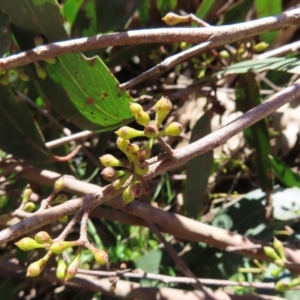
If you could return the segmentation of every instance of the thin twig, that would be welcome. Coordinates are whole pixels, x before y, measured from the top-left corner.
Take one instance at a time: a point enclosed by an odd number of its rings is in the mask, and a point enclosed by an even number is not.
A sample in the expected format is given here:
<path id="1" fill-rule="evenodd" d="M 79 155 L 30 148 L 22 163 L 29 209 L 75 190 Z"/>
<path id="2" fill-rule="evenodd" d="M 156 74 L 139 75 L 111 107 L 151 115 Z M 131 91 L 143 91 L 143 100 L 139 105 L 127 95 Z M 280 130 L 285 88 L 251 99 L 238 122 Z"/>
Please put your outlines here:
<path id="1" fill-rule="evenodd" d="M 34 49 L 0 59 L 0 69 L 5 70 L 20 67 L 33 62 L 69 53 L 109 47 L 109 46 L 142 44 L 149 43 L 164 43 L 185 42 L 198 44 L 210 40 L 209 46 L 214 47 L 218 45 L 227 44 L 245 38 L 257 35 L 262 33 L 276 30 L 293 25 L 299 25 L 300 21 L 300 8 L 296 8 L 285 12 L 279 15 L 234 25 L 229 25 L 216 27 L 212 26 L 203 28 L 172 28 L 152 29 L 132 31 L 102 35 L 86 38 L 82 38 L 60 42 L 52 43 L 34 48 Z"/>
<path id="2" fill-rule="evenodd" d="M 79 274 L 83 274 L 110 278 L 108 277 L 117 276 L 121 278 L 132 278 L 141 279 L 158 280 L 163 282 L 167 284 L 174 283 L 189 284 L 193 284 L 199 282 L 204 285 L 219 286 L 234 286 L 249 287 L 259 289 L 265 289 L 274 290 L 276 285 L 272 282 L 267 283 L 265 282 L 241 282 L 229 280 L 214 279 L 202 278 L 180 277 L 178 276 L 174 277 L 166 275 L 149 273 L 143 271 L 139 269 L 132 271 L 125 270 L 125 273 L 123 270 L 117 271 L 88 270 L 80 269 L 78 271 Z M 300 288 L 296 288 L 297 290 Z"/>

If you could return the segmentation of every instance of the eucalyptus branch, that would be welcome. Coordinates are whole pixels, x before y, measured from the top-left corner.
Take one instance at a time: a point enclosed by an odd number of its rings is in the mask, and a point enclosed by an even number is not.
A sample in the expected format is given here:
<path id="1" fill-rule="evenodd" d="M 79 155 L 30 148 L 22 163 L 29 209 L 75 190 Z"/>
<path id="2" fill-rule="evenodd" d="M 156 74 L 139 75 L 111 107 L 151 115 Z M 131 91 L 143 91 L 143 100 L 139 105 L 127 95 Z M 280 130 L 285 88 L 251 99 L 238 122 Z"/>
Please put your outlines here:
<path id="1" fill-rule="evenodd" d="M 255 294 L 253 293 L 240 296 L 226 294 L 224 291 L 217 291 L 213 292 L 210 288 L 205 288 L 205 292 L 200 290 L 190 291 L 166 287 L 154 287 L 144 286 L 135 282 L 130 282 L 123 280 L 118 280 L 116 283 L 116 287 L 112 292 L 111 287 L 111 280 L 108 278 L 102 278 L 100 279 L 94 276 L 83 274 L 77 274 L 77 276 L 70 281 L 65 283 L 67 286 L 87 291 L 96 292 L 100 292 L 107 295 L 129 299 L 154 300 L 158 300 L 162 299 L 169 300 L 180 300 L 184 299 L 195 300 L 242 300 L 246 299 L 257 300 L 283 300 L 283 298 L 274 296 L 267 296 Z M 23 278 L 26 272 L 26 268 L 16 263 L 16 262 L 0 260 L 0 268 L 12 277 L 19 277 Z M 43 272 L 39 277 L 34 279 L 36 281 L 44 281 L 52 283 L 57 281 L 54 270 L 50 270 L 49 268 L 45 268 Z"/>
<path id="2" fill-rule="evenodd" d="M 212 26 L 201 28 L 171 28 L 151 29 L 132 31 L 102 35 L 86 38 L 82 38 L 60 42 L 52 43 L 34 48 L 34 49 L 0 59 L 0 70 L 6 70 L 23 66 L 30 63 L 68 53 L 83 51 L 94 49 L 105 48 L 111 46 L 144 44 L 149 43 L 164 43 L 185 42 L 197 44 L 207 42 L 207 47 L 210 48 L 226 44 L 245 38 L 257 35 L 262 33 L 276 30 L 293 25 L 300 25 L 300 8 L 296 8 L 285 12 L 279 15 L 247 22 L 241 24 L 229 25 L 217 27 Z"/>
<path id="3" fill-rule="evenodd" d="M 252 245 L 265 243 L 252 240 L 237 234 L 218 228 L 213 227 L 175 214 L 169 213 L 140 202 L 136 201 L 125 207 L 120 199 L 112 199 L 121 194 L 122 190 L 116 191 L 109 185 L 103 188 L 95 185 L 79 181 L 65 176 L 64 179 L 64 190 L 79 195 L 94 194 L 94 206 L 102 204 L 106 202 L 110 205 L 118 209 L 124 210 L 134 215 L 153 222 L 159 226 L 161 230 L 168 232 L 180 238 L 197 241 L 203 241 L 209 245 L 224 249 L 229 246 L 234 247 L 245 247 L 249 246 L 250 249 L 237 250 L 236 253 L 263 260 L 270 261 L 272 260 L 265 255 L 261 249 L 251 249 Z M 281 106 L 291 101 L 300 96 L 300 79 L 290 86 L 279 92 L 260 105 L 252 109 L 234 121 L 218 130 L 195 142 L 187 146 L 180 149 L 174 150 L 173 156 L 158 162 L 151 165 L 149 173 L 145 176 L 145 180 L 149 180 L 158 175 L 163 173 L 172 167 L 185 162 L 205 152 L 213 149 L 224 143 L 233 136 L 271 113 Z M 89 195 L 36 213 L 31 217 L 0 232 L 0 244 L 7 242 L 42 226 L 50 223 L 64 216 L 73 214 L 77 212 L 91 196 Z M 28 168 L 24 167 L 21 175 L 25 178 L 44 184 L 52 185 L 61 175 L 50 171 L 42 171 L 35 168 Z M 295 263 L 299 263 L 299 258 L 298 251 L 286 248 L 286 256 L 288 261 Z M 296 272 L 300 274 L 300 269 L 297 267 L 288 266 Z M 20 166 L 15 166 L 16 172 L 20 172 Z"/>
<path id="4" fill-rule="evenodd" d="M 111 271 L 93 270 L 89 270 L 79 269 L 77 274 L 83 274 L 95 276 L 100 277 L 107 277 L 107 278 L 115 276 L 122 278 L 146 279 L 153 280 L 158 280 L 163 282 L 167 284 L 173 283 L 188 284 L 193 284 L 199 282 L 204 285 L 217 286 L 237 286 L 261 289 L 275 290 L 275 282 L 241 282 L 228 280 L 201 278 L 182 277 L 176 276 L 177 277 L 165 275 L 149 273 L 139 269 L 130 271 Z"/>

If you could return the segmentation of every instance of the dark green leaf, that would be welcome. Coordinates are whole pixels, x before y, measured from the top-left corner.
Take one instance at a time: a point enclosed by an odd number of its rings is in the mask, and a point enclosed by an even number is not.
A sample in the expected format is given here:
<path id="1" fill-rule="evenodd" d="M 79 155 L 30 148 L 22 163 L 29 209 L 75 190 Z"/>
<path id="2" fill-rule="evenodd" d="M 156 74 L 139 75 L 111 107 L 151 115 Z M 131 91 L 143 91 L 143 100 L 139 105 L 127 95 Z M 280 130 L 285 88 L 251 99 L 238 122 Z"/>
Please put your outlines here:
<path id="1" fill-rule="evenodd" d="M 8 16 L 4 14 L 0 11 L 0 57 L 4 56 L 3 55 L 7 50 L 11 42 L 11 35 L 10 24 Z"/>
<path id="2" fill-rule="evenodd" d="M 259 0 L 255 0 L 255 6 L 256 10 L 257 18 L 261 18 L 265 17 L 272 16 L 279 14 L 282 12 L 281 0 L 263 0 L 265 1 Z M 267 43 L 271 44 L 276 38 L 278 34 L 278 31 L 270 31 L 272 32 L 268 32 L 261 34 L 261 39 Z"/>
<path id="3" fill-rule="evenodd" d="M 300 176 L 292 171 L 290 167 L 289 167 L 282 161 L 277 157 L 273 157 L 271 160 L 274 172 L 274 175 L 283 183 L 288 187 L 300 187 Z"/>
<path id="4" fill-rule="evenodd" d="M 269 135 L 266 120 L 261 120 L 245 130 L 244 132 L 246 137 L 252 146 L 256 149 L 255 162 L 258 177 L 261 188 L 266 192 L 271 192 L 273 185 L 272 175 L 273 173 L 271 160 L 269 156 L 270 154 L 270 148 Z M 245 112 L 260 104 L 261 102 L 258 84 L 256 82 L 254 73 L 247 73 L 239 76 L 236 90 L 237 106 L 241 111 Z"/>
<path id="5" fill-rule="evenodd" d="M 273 70 L 284 71 L 291 73 L 300 74 L 300 63 L 299 59 L 295 58 L 275 57 L 277 58 L 268 58 L 257 60 L 248 60 L 236 63 L 217 73 L 219 75 L 237 74 L 246 73 L 250 71 L 255 72 L 261 72 L 269 70 Z"/>
<path id="6" fill-rule="evenodd" d="M 44 163 L 51 159 L 51 154 L 47 148 L 46 148 L 42 139 L 33 120 L 33 117 L 25 103 L 16 98 L 10 87 L 0 85 L 0 126 L 1 130 L 0 139 L 0 148 L 16 157 L 32 162 Z"/>
<path id="7" fill-rule="evenodd" d="M 93 130 L 106 131 L 116 127 L 132 118 L 129 109 L 130 96 L 118 87 L 118 82 L 99 58 L 86 59 L 81 53 L 73 53 L 58 57 L 56 64 L 41 63 L 39 64 L 47 70 L 48 75 L 45 80 L 38 79 L 41 88 L 47 98 L 56 110 L 66 118 L 72 121 L 81 128 Z M 36 35 L 43 35 L 49 42 L 68 39 L 67 35 L 62 24 L 57 3 L 53 0 L 41 1 L 31 1 L 25 0 L 21 2 L 13 0 L 9 2 L 1 0 L 0 5 L 9 16 L 14 25 L 14 31 L 16 38 L 22 49 L 27 49 L 33 47 L 33 41 Z M 39 26 L 35 26 L 38 22 Z"/>
<path id="8" fill-rule="evenodd" d="M 205 202 L 204 200 L 207 195 L 205 195 L 206 190 L 209 176 L 210 176 L 213 165 L 213 151 L 209 151 L 189 161 L 186 166 L 187 172 L 184 206 L 188 216 L 191 217 L 196 218 L 199 214 Z M 191 143 L 205 136 L 211 132 L 210 123 L 210 113 L 208 110 L 203 116 L 199 118 L 192 131 L 190 142 Z"/>

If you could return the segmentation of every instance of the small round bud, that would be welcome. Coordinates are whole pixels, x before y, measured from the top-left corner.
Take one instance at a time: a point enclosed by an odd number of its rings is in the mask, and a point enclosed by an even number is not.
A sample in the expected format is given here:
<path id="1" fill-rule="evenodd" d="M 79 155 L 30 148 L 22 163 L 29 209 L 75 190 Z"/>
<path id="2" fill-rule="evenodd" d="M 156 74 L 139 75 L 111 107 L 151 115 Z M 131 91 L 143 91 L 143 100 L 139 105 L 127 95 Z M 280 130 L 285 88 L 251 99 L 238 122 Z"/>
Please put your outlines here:
<path id="1" fill-rule="evenodd" d="M 272 276 L 272 277 L 276 278 L 282 273 L 283 269 L 284 268 L 278 268 L 271 270 L 271 272 L 270 272 Z"/>
<path id="2" fill-rule="evenodd" d="M 40 36 L 36 36 L 34 39 L 34 44 L 36 47 L 40 46 L 44 44 L 44 41 L 42 37 Z"/>
<path id="3" fill-rule="evenodd" d="M 127 147 L 129 144 L 130 143 L 129 140 L 126 140 L 120 137 L 118 137 L 116 141 L 117 146 L 121 151 L 125 152 L 127 148 Z"/>
<path id="4" fill-rule="evenodd" d="M 30 277 L 34 277 L 39 275 L 43 270 L 47 262 L 51 256 L 53 254 L 50 252 L 48 252 L 44 257 L 39 260 L 35 262 L 31 263 L 27 269 L 27 271 L 26 276 Z"/>
<path id="5" fill-rule="evenodd" d="M 275 286 L 275 290 L 277 291 L 284 292 L 288 290 L 289 288 L 289 286 L 287 282 L 280 281 L 276 283 Z"/>
<path id="6" fill-rule="evenodd" d="M 63 203 L 67 201 L 68 200 L 68 196 L 65 194 L 59 194 L 54 200 L 53 202 L 58 203 Z"/>
<path id="7" fill-rule="evenodd" d="M 61 257 L 58 262 L 56 273 L 56 277 L 60 279 L 60 280 L 64 280 L 65 279 L 67 266 L 65 262 Z"/>
<path id="8" fill-rule="evenodd" d="M 127 172 L 123 170 L 115 170 L 114 168 L 110 167 L 106 167 L 101 173 L 102 177 L 106 180 L 108 181 L 112 181 L 122 176 Z"/>
<path id="9" fill-rule="evenodd" d="M 47 73 L 46 70 L 42 67 L 36 62 L 34 64 L 35 66 L 37 77 L 43 80 L 47 77 Z"/>
<path id="10" fill-rule="evenodd" d="M 44 248 L 44 246 L 40 244 L 37 243 L 34 239 L 27 237 L 26 237 L 14 244 L 23 251 L 27 251 L 32 250 L 38 248 Z"/>
<path id="11" fill-rule="evenodd" d="M 54 57 L 50 58 L 46 58 L 42 60 L 49 64 L 54 65 L 57 61 L 58 60 Z"/>
<path id="12" fill-rule="evenodd" d="M 107 252 L 103 250 L 99 249 L 93 246 L 89 246 L 88 248 L 93 254 L 95 258 L 95 259 L 100 265 L 104 265 L 108 263 L 109 259 Z"/>
<path id="13" fill-rule="evenodd" d="M 230 56 L 229 52 L 226 50 L 221 50 L 223 51 L 219 52 L 220 57 L 224 59 L 228 59 Z"/>
<path id="14" fill-rule="evenodd" d="M 127 140 L 137 137 L 141 137 L 145 135 L 144 134 L 143 131 L 140 131 L 127 126 L 123 126 L 117 131 L 115 131 L 115 134 L 124 139 Z"/>
<path id="15" fill-rule="evenodd" d="M 9 77 L 9 72 L 5 72 L 5 73 L 0 75 L 0 84 L 5 86 L 9 84 L 10 84 Z"/>
<path id="16" fill-rule="evenodd" d="M 166 135 L 173 136 L 177 136 L 181 134 L 182 130 L 182 125 L 178 122 L 172 122 L 172 124 L 171 122 L 163 132 Z"/>
<path id="17" fill-rule="evenodd" d="M 43 245 L 48 244 L 52 244 L 52 240 L 48 233 L 45 231 L 41 231 L 36 234 L 35 235 L 35 241 L 39 244 Z"/>
<path id="18" fill-rule="evenodd" d="M 141 176 L 143 176 L 147 174 L 149 170 L 149 167 L 147 163 L 141 162 L 140 163 L 136 163 L 134 166 L 135 173 Z"/>
<path id="19" fill-rule="evenodd" d="M 23 71 L 21 70 L 17 70 L 18 77 L 24 82 L 28 82 L 30 79 L 29 75 Z"/>
<path id="20" fill-rule="evenodd" d="M 130 188 L 130 184 L 124 191 L 122 195 L 124 205 L 125 204 L 127 204 L 133 201 L 134 200 L 134 196 L 131 193 Z"/>
<path id="21" fill-rule="evenodd" d="M 143 193 L 143 188 L 140 182 L 138 181 L 134 182 L 134 183 L 130 185 L 130 191 L 131 195 L 135 198 L 139 198 Z"/>
<path id="22" fill-rule="evenodd" d="M 50 248 L 51 251 L 56 254 L 60 254 L 66 250 L 71 247 L 74 247 L 79 246 L 78 241 L 56 241 L 58 242 L 53 242 L 53 243 Z"/>
<path id="23" fill-rule="evenodd" d="M 55 181 L 54 186 L 54 190 L 57 192 L 59 192 L 63 190 L 65 186 L 64 182 L 64 178 L 62 177 L 61 177 Z"/>
<path id="24" fill-rule="evenodd" d="M 281 259 L 285 260 L 286 258 L 285 259 L 284 249 L 283 245 L 281 241 L 274 237 L 273 246 L 275 250 L 276 250 L 279 255 Z"/>
<path id="25" fill-rule="evenodd" d="M 130 105 L 130 111 L 133 116 L 134 116 L 139 113 L 143 111 L 143 108 L 140 104 L 131 102 Z"/>
<path id="26" fill-rule="evenodd" d="M 29 185 L 27 185 L 24 189 L 22 195 L 23 196 L 23 200 L 21 201 L 26 202 L 28 202 L 29 201 L 31 196 L 33 192 Z"/>
<path id="27" fill-rule="evenodd" d="M 143 146 L 142 146 L 138 152 L 138 160 L 141 162 L 147 160 L 149 157 L 150 159 L 151 153 L 151 149 L 145 145 Z"/>
<path id="28" fill-rule="evenodd" d="M 68 221 L 68 216 L 64 216 L 60 218 L 59 217 L 58 221 L 63 224 L 67 223 Z"/>
<path id="29" fill-rule="evenodd" d="M 65 282 L 70 280 L 70 279 L 74 278 L 77 273 L 79 267 L 81 252 L 80 250 L 79 254 L 78 252 L 72 261 L 71 261 L 66 270 L 66 274 L 64 280 Z"/>
<path id="30" fill-rule="evenodd" d="M 150 118 L 149 114 L 143 111 L 135 115 L 135 119 L 137 123 L 143 126 L 145 126 L 149 124 L 150 120 Z"/>
<path id="31" fill-rule="evenodd" d="M 186 22 L 186 18 L 183 17 L 174 13 L 168 13 L 162 18 L 162 22 L 163 21 L 168 25 L 173 26 L 171 25 L 175 25 L 179 23 Z"/>
<path id="32" fill-rule="evenodd" d="M 158 128 L 162 123 L 166 117 L 170 112 L 172 109 L 172 104 L 168 97 L 163 97 L 156 103 L 155 107 L 156 113 L 156 117 L 155 122 Z"/>
<path id="33" fill-rule="evenodd" d="M 105 154 L 99 158 L 101 163 L 104 167 L 120 167 L 124 166 L 124 163 L 112 155 L 110 154 Z"/>
<path id="34" fill-rule="evenodd" d="M 265 50 L 269 47 L 269 44 L 265 42 L 261 42 L 257 44 L 252 48 L 257 52 L 261 52 Z"/>
<path id="35" fill-rule="evenodd" d="M 130 171 L 126 171 L 124 175 L 121 177 L 113 181 L 111 184 L 114 189 L 117 190 L 121 189 L 125 183 L 132 174 Z"/>
<path id="36" fill-rule="evenodd" d="M 264 253 L 269 257 L 275 259 L 273 260 L 277 260 L 279 259 L 280 261 L 280 258 L 273 248 L 271 247 L 265 246 L 267 247 L 263 247 Z"/>
<path id="37" fill-rule="evenodd" d="M 138 156 L 139 146 L 135 144 L 129 144 L 127 147 L 125 154 L 126 154 L 129 159 L 134 161 L 137 160 Z"/>
<path id="38" fill-rule="evenodd" d="M 276 259 L 274 262 L 277 266 L 282 268 L 285 267 L 285 261 L 281 259 Z"/>
<path id="39" fill-rule="evenodd" d="M 24 208 L 23 208 L 25 212 L 30 212 L 34 211 L 35 207 L 36 207 L 35 203 L 31 202 L 27 202 L 24 206 Z"/>
<path id="40" fill-rule="evenodd" d="M 145 125 L 144 131 L 144 135 L 149 138 L 154 138 L 158 136 L 158 132 L 159 133 L 156 125 L 152 123 L 149 123 L 146 127 Z"/>

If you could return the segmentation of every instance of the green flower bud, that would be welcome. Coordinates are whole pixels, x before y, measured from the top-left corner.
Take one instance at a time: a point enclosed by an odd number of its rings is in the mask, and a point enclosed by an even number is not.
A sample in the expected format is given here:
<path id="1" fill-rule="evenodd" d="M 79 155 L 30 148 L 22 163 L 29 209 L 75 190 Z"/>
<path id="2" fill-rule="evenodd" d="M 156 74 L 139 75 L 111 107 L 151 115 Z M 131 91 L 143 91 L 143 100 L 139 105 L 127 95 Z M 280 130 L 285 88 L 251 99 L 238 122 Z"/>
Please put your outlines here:
<path id="1" fill-rule="evenodd" d="M 275 290 L 282 292 L 284 292 L 288 290 L 289 288 L 289 286 L 287 282 L 284 282 L 280 281 L 276 283 L 275 286 Z"/>
<path id="2" fill-rule="evenodd" d="M 273 269 L 271 272 L 271 275 L 275 278 L 276 278 L 280 275 L 283 270 L 283 268 L 275 268 L 277 269 Z"/>
<path id="3" fill-rule="evenodd" d="M 122 176 L 127 172 L 123 170 L 115 170 L 114 168 L 110 167 L 106 167 L 101 173 L 102 177 L 106 180 L 108 181 L 112 181 Z"/>
<path id="4" fill-rule="evenodd" d="M 139 198 L 143 193 L 143 188 L 140 182 L 138 181 L 134 182 L 134 183 L 130 185 L 130 191 L 131 195 L 135 198 Z"/>
<path id="5" fill-rule="evenodd" d="M 37 77 L 44 80 L 47 76 L 47 73 L 45 69 L 38 64 L 40 63 L 34 62 L 35 67 L 36 71 Z"/>
<path id="6" fill-rule="evenodd" d="M 269 257 L 274 259 L 275 260 L 280 259 L 280 257 L 278 255 L 272 247 L 269 247 L 265 246 L 267 247 L 263 247 L 264 253 Z"/>
<path id="7" fill-rule="evenodd" d="M 300 277 L 299 277 L 292 279 L 292 280 L 289 285 L 291 288 L 298 286 L 300 283 Z"/>
<path id="8" fill-rule="evenodd" d="M 124 139 L 127 140 L 137 137 L 141 137 L 145 135 L 144 134 L 143 131 L 140 131 L 127 126 L 123 126 L 117 131 L 115 131 L 115 134 Z"/>
<path id="9" fill-rule="evenodd" d="M 19 78 L 24 82 L 28 82 L 30 79 L 29 75 L 23 71 L 21 70 L 16 70 Z"/>
<path id="10" fill-rule="evenodd" d="M 35 208 L 36 207 L 35 203 L 31 202 L 27 202 L 24 206 L 24 211 L 28 212 L 32 212 Z"/>
<path id="11" fill-rule="evenodd" d="M 57 61 L 58 60 L 54 57 L 50 58 L 45 58 L 42 60 L 49 64 L 54 65 Z"/>
<path id="12" fill-rule="evenodd" d="M 39 248 L 44 248 L 44 246 L 40 244 L 37 243 L 34 239 L 27 237 L 26 237 L 14 244 L 23 251 L 27 251 Z"/>
<path id="13" fill-rule="evenodd" d="M 158 129 L 160 126 L 168 114 L 169 114 L 172 109 L 172 104 L 168 97 L 163 97 L 156 103 L 155 107 L 156 111 L 156 115 L 155 122 L 157 126 Z"/>
<path id="14" fill-rule="evenodd" d="M 60 279 L 61 280 L 65 280 L 67 266 L 65 262 L 61 257 L 58 261 L 58 263 L 56 273 L 56 277 Z"/>
<path id="15" fill-rule="evenodd" d="M 40 46 L 44 44 L 44 41 L 42 37 L 40 36 L 36 36 L 34 39 L 34 43 L 35 47 L 36 47 Z"/>
<path id="16" fill-rule="evenodd" d="M 132 174 L 130 171 L 125 171 L 125 174 L 121 177 L 113 181 L 111 184 L 114 189 L 117 190 L 121 189 L 125 183 L 129 178 Z"/>
<path id="17" fill-rule="evenodd" d="M 277 239 L 274 236 L 273 246 L 275 250 L 276 250 L 279 255 L 281 259 L 285 260 L 286 258 L 285 259 L 284 248 L 282 242 Z"/>
<path id="18" fill-rule="evenodd" d="M 143 126 L 145 126 L 149 124 L 150 120 L 150 118 L 149 114 L 143 111 L 135 115 L 135 119 L 137 123 Z"/>
<path id="19" fill-rule="evenodd" d="M 64 216 L 60 218 L 59 217 L 58 221 L 63 224 L 67 223 L 68 221 L 68 216 Z"/>
<path id="20" fill-rule="evenodd" d="M 93 246 L 89 246 L 88 249 L 92 252 L 94 256 L 96 261 L 101 265 L 104 265 L 108 263 L 109 258 L 107 252 L 103 250 L 97 248 Z"/>
<path id="21" fill-rule="evenodd" d="M 118 137 L 116 141 L 117 146 L 121 151 L 126 152 L 127 147 L 129 144 L 130 143 L 129 140 L 124 139 L 120 137 Z"/>
<path id="22" fill-rule="evenodd" d="M 131 185 L 129 185 L 124 191 L 122 195 L 123 201 L 123 202 L 125 205 L 133 201 L 134 200 L 134 196 L 131 193 L 130 189 Z"/>
<path id="23" fill-rule="evenodd" d="M 186 17 L 178 15 L 174 13 L 167 13 L 162 19 L 166 24 L 171 26 L 174 25 L 178 24 L 179 23 L 186 22 L 189 20 Z"/>
<path id="24" fill-rule="evenodd" d="M 130 111 L 133 116 L 137 116 L 135 115 L 143 111 L 143 107 L 140 104 L 131 102 L 130 105 Z"/>
<path id="25" fill-rule="evenodd" d="M 265 42 L 261 42 L 257 44 L 252 48 L 257 52 L 261 52 L 265 50 L 269 47 L 269 44 Z"/>
<path id="26" fill-rule="evenodd" d="M 63 203 L 67 201 L 68 200 L 68 196 L 65 194 L 59 194 L 54 200 L 53 202 L 56 203 Z"/>
<path id="27" fill-rule="evenodd" d="M 124 163 L 110 154 L 105 154 L 99 158 L 101 163 L 104 167 L 120 167 L 124 166 Z"/>
<path id="28" fill-rule="evenodd" d="M 77 273 L 79 266 L 80 261 L 81 251 L 79 251 L 74 258 L 70 263 L 67 268 L 66 271 L 66 273 L 64 281 L 66 282 L 73 278 L 74 278 Z"/>
<path id="29" fill-rule="evenodd" d="M 65 186 L 64 182 L 64 178 L 62 177 L 61 177 L 55 181 L 54 186 L 54 190 L 57 192 L 59 192 L 63 190 Z"/>
<path id="30" fill-rule="evenodd" d="M 129 159 L 134 161 L 137 160 L 138 156 L 139 146 L 135 144 L 129 144 L 127 147 L 125 154 L 126 154 Z"/>
<path id="31" fill-rule="evenodd" d="M 162 134 L 172 136 L 177 136 L 181 134 L 182 130 L 182 125 L 178 122 L 173 122 L 169 124 L 166 129 L 162 131 Z"/>
<path id="32" fill-rule="evenodd" d="M 146 127 L 145 125 L 144 131 L 144 135 L 149 138 L 154 138 L 158 136 L 159 132 L 158 133 L 158 128 L 155 124 L 151 123 L 149 123 Z"/>
<path id="33" fill-rule="evenodd" d="M 55 241 L 57 242 L 53 242 L 50 248 L 51 251 L 56 254 L 60 254 L 66 250 L 71 247 L 74 247 L 79 246 L 79 245 L 78 241 Z"/>
<path id="34" fill-rule="evenodd" d="M 282 269 L 285 265 L 285 261 L 281 259 L 276 259 L 274 262 L 278 267 L 282 267 Z"/>
<path id="35" fill-rule="evenodd" d="M 224 59 L 228 59 L 230 56 L 229 52 L 226 50 L 222 50 L 224 51 L 219 52 L 220 57 Z"/>
<path id="36" fill-rule="evenodd" d="M 35 262 L 31 263 L 27 269 L 26 277 L 33 277 L 37 276 L 41 273 L 50 257 L 51 257 L 52 253 L 50 252 L 48 252 L 44 257 L 39 260 Z"/>
<path id="37" fill-rule="evenodd" d="M 134 166 L 135 173 L 141 176 L 143 176 L 147 174 L 149 170 L 149 167 L 147 163 L 141 162 L 140 163 L 136 163 Z"/>
<path id="38" fill-rule="evenodd" d="M 41 231 L 36 234 L 35 235 L 35 241 L 39 244 L 43 245 L 48 244 L 52 244 L 52 240 L 48 233 L 45 231 Z"/>

